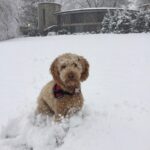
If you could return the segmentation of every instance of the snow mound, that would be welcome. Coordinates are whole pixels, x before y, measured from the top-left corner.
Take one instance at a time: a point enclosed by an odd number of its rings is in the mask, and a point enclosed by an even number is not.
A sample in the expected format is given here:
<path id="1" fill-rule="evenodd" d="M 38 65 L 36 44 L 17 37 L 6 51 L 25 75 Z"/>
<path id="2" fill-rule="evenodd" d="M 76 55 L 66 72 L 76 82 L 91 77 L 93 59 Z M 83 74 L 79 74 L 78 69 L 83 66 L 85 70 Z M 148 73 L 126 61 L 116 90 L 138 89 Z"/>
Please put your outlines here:
<path id="1" fill-rule="evenodd" d="M 33 112 L 25 116 L 21 116 L 15 119 L 10 121 L 6 127 L 3 127 L 3 130 L 1 134 L 1 140 L 0 147 L 4 150 L 34 150 L 47 150 L 51 149 L 51 150 L 62 145 L 63 144 L 68 133 L 69 132 L 75 128 L 78 130 L 83 123 L 88 117 L 89 115 L 89 111 L 87 107 L 84 107 L 84 109 L 69 119 L 64 119 L 61 123 L 57 123 L 53 122 L 52 118 L 51 118 L 47 116 L 42 116 L 40 115 L 36 116 Z"/>

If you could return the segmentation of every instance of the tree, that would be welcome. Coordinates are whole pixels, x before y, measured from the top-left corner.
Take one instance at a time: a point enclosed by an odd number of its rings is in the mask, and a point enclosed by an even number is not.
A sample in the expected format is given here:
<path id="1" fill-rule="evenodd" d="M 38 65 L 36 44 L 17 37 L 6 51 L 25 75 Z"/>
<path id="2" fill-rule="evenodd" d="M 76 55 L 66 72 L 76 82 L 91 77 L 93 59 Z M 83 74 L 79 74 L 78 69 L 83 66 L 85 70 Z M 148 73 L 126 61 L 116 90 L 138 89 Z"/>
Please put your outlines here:
<path id="1" fill-rule="evenodd" d="M 108 12 L 105 16 L 102 22 L 101 27 L 102 25 L 101 32 L 104 33 L 129 33 L 133 32 L 133 21 L 135 18 L 135 16 L 133 12 L 128 10 L 117 10 L 112 11 L 108 11 Z"/>
<path id="2" fill-rule="evenodd" d="M 134 30 L 133 31 L 137 33 L 146 32 L 150 32 L 150 11 L 139 11 L 141 12 L 137 12 L 136 17 L 136 19 L 134 21 L 133 28 Z"/>
<path id="3" fill-rule="evenodd" d="M 116 33 L 131 33 L 132 31 L 132 24 L 133 16 L 132 12 L 125 10 L 121 11 L 119 11 L 116 17 L 117 17 L 116 25 L 115 30 Z"/>
<path id="4" fill-rule="evenodd" d="M 129 2 L 129 0 L 62 0 L 63 8 L 63 10 L 68 9 L 84 8 L 97 7 L 117 7 L 128 6 Z"/>
<path id="5" fill-rule="evenodd" d="M 150 11 L 147 11 L 145 17 L 145 30 L 146 32 L 150 32 Z"/>
<path id="6" fill-rule="evenodd" d="M 39 2 L 56 2 L 53 0 L 22 0 L 22 6 L 20 10 L 21 11 L 20 16 L 21 20 L 21 24 L 22 26 L 26 26 L 30 27 L 34 29 L 36 29 L 38 25 L 38 16 L 37 7 Z"/>
<path id="7" fill-rule="evenodd" d="M 30 27 L 29 26 L 33 28 L 37 28 L 38 21 L 37 16 L 37 2 L 39 1 L 35 0 L 23 0 L 22 3 L 22 5 L 21 10 L 22 10 L 20 14 L 21 22 L 21 26 L 26 26 Z"/>
<path id="8" fill-rule="evenodd" d="M 120 10 L 116 11 L 117 10 L 113 11 L 108 11 L 108 13 L 106 13 L 103 20 L 101 24 L 101 32 L 104 33 L 135 33 L 150 32 L 150 11 L 138 11 Z"/>
<path id="9" fill-rule="evenodd" d="M 3 40 L 15 37 L 17 36 L 19 32 L 18 31 L 18 27 L 19 23 L 17 9 L 16 4 L 10 0 L 0 0 L 0 40 Z"/>
<path id="10" fill-rule="evenodd" d="M 110 33 L 110 21 L 112 17 L 111 13 L 110 12 L 109 10 L 108 13 L 106 13 L 101 24 L 101 32 L 104 33 Z"/>
<path id="11" fill-rule="evenodd" d="M 108 13 L 106 13 L 102 22 L 101 27 L 102 25 L 101 32 L 104 33 L 115 33 L 118 31 L 116 29 L 118 20 L 119 20 L 120 11 L 118 10 L 119 11 L 114 10 L 116 11 L 108 11 Z"/>

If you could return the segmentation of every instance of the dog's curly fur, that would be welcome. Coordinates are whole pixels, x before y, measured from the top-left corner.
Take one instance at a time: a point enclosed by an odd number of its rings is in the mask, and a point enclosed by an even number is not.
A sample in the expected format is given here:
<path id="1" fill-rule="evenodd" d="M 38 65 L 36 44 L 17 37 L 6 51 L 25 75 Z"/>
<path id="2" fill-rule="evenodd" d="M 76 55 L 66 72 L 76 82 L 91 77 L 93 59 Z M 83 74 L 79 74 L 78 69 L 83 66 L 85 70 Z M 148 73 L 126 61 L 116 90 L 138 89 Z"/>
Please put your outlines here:
<path id="1" fill-rule="evenodd" d="M 38 98 L 38 104 L 36 112 L 39 114 L 48 115 L 53 115 L 55 120 L 56 121 L 60 120 L 62 117 L 66 117 L 66 115 L 70 115 L 71 111 L 72 110 L 73 110 L 77 111 L 81 109 L 83 105 L 83 97 L 81 92 L 74 94 L 69 95 L 65 95 L 59 100 L 55 97 L 53 92 L 53 88 L 56 84 L 60 86 L 63 90 L 68 92 L 71 93 L 75 93 L 75 89 L 81 89 L 80 82 L 86 80 L 89 74 L 89 64 L 87 60 L 81 56 L 76 55 L 76 54 L 67 53 L 62 55 L 61 55 L 54 60 L 50 68 L 50 71 L 52 75 L 54 80 L 46 84 L 42 90 Z"/>

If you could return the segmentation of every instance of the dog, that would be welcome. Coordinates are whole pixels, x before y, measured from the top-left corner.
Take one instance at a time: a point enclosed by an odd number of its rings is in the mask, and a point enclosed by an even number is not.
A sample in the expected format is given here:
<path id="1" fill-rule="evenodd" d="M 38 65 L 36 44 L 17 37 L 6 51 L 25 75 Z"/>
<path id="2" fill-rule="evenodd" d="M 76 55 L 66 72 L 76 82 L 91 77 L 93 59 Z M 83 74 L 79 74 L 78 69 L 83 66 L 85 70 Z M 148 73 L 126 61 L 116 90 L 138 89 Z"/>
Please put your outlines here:
<path id="1" fill-rule="evenodd" d="M 53 80 L 46 84 L 41 91 L 38 100 L 36 112 L 38 114 L 53 116 L 55 121 L 59 121 L 66 117 L 70 116 L 75 113 L 81 110 L 83 106 L 84 99 L 81 90 L 81 82 L 86 80 L 88 78 L 89 74 L 89 64 L 87 60 L 83 57 L 75 54 L 70 53 L 66 53 L 57 57 L 53 62 L 50 68 L 50 71 L 53 77 Z"/>

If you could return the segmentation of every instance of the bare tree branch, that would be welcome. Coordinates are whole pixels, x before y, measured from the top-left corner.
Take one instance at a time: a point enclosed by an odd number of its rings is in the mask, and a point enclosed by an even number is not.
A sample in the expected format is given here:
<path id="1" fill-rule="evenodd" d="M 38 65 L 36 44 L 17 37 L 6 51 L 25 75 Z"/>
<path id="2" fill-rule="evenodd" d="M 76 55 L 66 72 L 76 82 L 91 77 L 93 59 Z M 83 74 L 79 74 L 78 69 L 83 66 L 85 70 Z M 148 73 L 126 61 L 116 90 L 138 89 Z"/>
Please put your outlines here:
<path id="1" fill-rule="evenodd" d="M 98 6 L 100 7 L 104 6 L 104 0 L 102 0 L 101 4 Z"/>
<path id="2" fill-rule="evenodd" d="M 89 7 L 92 7 L 90 0 L 86 0 L 87 3 Z"/>
<path id="3" fill-rule="evenodd" d="M 118 1 L 119 0 L 115 0 L 113 4 L 113 7 L 117 7 Z"/>
<path id="4" fill-rule="evenodd" d="M 95 8 L 96 6 L 97 8 L 97 1 L 95 0 L 93 0 Z"/>

